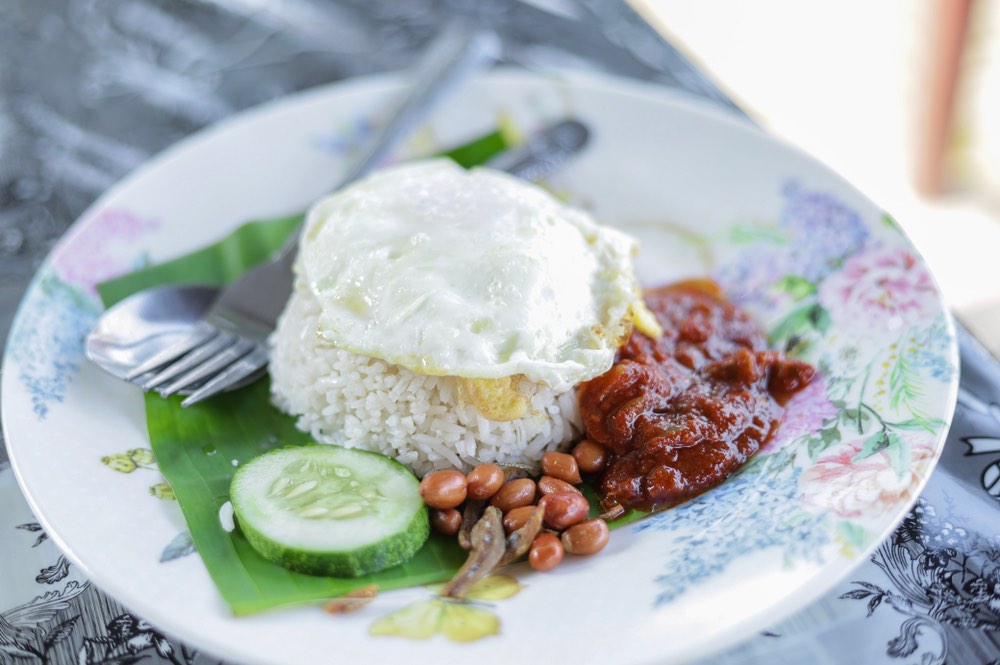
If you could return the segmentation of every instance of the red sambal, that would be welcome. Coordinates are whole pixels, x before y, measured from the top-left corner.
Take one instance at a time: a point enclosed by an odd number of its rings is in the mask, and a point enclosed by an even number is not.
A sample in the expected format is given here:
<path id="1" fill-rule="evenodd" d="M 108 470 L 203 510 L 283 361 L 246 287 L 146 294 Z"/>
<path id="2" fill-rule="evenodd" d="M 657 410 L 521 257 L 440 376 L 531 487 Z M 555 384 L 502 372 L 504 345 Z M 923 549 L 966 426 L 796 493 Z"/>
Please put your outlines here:
<path id="1" fill-rule="evenodd" d="M 645 292 L 646 303 L 665 331 L 657 340 L 635 331 L 621 349 L 612 370 L 580 386 L 579 402 L 588 438 L 606 447 L 612 454 L 598 485 L 602 495 L 625 506 L 650 510 L 683 502 L 722 482 L 765 443 L 780 421 L 784 400 L 810 383 L 816 372 L 809 364 L 786 358 L 783 353 L 766 349 L 766 336 L 746 312 L 722 298 L 719 287 L 709 280 L 691 280 Z"/>

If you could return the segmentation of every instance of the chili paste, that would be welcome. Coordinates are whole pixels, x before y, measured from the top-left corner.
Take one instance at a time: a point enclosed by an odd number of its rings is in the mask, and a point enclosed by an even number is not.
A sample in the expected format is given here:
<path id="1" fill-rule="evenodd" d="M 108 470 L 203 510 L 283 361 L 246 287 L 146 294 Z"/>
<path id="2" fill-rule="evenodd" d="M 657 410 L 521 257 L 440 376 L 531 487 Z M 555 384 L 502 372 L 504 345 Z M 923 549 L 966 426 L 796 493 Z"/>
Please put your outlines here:
<path id="1" fill-rule="evenodd" d="M 746 311 L 725 301 L 717 284 L 707 280 L 690 280 L 645 292 L 645 301 L 665 331 L 655 340 L 636 330 L 624 344 L 612 369 L 581 386 L 578 397 L 587 436 L 612 452 L 598 485 L 603 496 L 624 506 L 652 510 L 685 501 L 718 484 L 741 466 L 765 443 L 780 421 L 785 400 L 813 380 L 815 369 L 803 362 L 786 358 L 783 353 L 767 349 L 767 337 Z"/>

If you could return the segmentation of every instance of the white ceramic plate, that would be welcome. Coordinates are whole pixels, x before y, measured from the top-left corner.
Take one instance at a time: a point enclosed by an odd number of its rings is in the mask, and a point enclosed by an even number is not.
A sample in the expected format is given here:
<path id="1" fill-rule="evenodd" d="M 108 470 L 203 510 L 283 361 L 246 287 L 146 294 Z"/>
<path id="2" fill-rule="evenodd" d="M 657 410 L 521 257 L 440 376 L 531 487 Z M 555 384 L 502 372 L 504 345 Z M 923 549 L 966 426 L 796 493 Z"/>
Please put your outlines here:
<path id="1" fill-rule="evenodd" d="M 148 447 L 140 393 L 85 362 L 80 341 L 100 310 L 92 285 L 143 262 L 164 260 L 210 243 L 247 220 L 301 210 L 333 184 L 370 130 L 367 119 L 396 88 L 396 81 L 378 78 L 320 89 L 245 114 L 183 142 L 106 194 L 69 232 L 43 266 L 21 306 L 6 353 L 3 377 L 3 419 L 14 468 L 35 513 L 62 548 L 99 586 L 159 627 L 222 657 L 246 663 L 367 662 L 562 662 L 587 663 L 678 662 L 710 653 L 780 620 L 833 585 L 893 528 L 914 500 L 936 461 L 951 416 L 957 387 L 957 352 L 951 321 L 925 265 L 889 217 L 828 169 L 724 112 L 644 86 L 617 81 L 498 73 L 464 91 L 407 149 L 420 155 L 491 129 L 505 113 L 524 131 L 572 113 L 592 127 L 594 142 L 585 155 L 551 180 L 551 185 L 604 220 L 633 232 L 641 241 L 640 274 L 647 286 L 691 275 L 712 274 L 758 317 L 780 345 L 792 344 L 821 370 L 821 378 L 792 401 L 777 437 L 743 472 L 697 500 L 615 532 L 609 548 L 593 558 L 568 561 L 549 574 L 535 574 L 523 565 L 512 570 L 524 588 L 487 609 L 501 621 L 501 634 L 461 645 L 439 634 L 423 641 L 368 635 L 373 622 L 428 595 L 423 588 L 385 594 L 358 614 L 335 618 L 310 608 L 236 619 L 228 613 L 197 555 L 182 556 L 184 523 L 175 503 L 159 499 L 161 478 L 140 451 Z"/>

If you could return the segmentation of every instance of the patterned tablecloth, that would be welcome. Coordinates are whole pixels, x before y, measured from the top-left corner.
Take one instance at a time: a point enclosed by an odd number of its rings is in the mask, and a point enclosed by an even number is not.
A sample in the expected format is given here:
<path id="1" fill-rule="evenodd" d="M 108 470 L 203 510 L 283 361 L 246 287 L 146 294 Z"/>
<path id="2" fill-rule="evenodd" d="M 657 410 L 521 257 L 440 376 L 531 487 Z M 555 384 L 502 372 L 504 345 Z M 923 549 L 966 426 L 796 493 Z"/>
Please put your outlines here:
<path id="1" fill-rule="evenodd" d="M 317 84 L 408 66 L 447 14 L 463 13 L 495 28 L 504 41 L 504 64 L 532 68 L 572 68 L 603 72 L 650 81 L 740 111 L 625 4 L 601 0 L 555 1 L 527 4 L 515 1 L 377 0 L 188 0 L 12 0 L 6 3 L 0 21 L 0 342 L 5 338 L 17 304 L 36 268 L 66 227 L 104 190 L 160 150 L 205 125 L 262 102 Z M 960 330 L 962 380 L 956 416 L 940 463 L 919 501 L 891 538 L 831 593 L 803 611 L 711 661 L 715 663 L 1000 663 L 1000 370 L 1000 365 L 968 334 Z M 89 584 L 48 539 L 23 499 L 0 446 L 0 663 L 133 663 L 198 663 L 217 662 L 155 629 Z"/>

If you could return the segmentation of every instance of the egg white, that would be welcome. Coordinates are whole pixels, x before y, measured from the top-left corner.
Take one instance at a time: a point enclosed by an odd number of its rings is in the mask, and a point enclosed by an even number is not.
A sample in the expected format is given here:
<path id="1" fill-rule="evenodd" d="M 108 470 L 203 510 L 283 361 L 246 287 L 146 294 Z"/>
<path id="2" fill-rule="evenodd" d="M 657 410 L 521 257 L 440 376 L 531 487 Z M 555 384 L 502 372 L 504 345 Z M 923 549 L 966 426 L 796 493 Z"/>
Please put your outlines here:
<path id="1" fill-rule="evenodd" d="M 596 223 L 590 215 L 561 203 L 544 190 L 498 171 L 482 168 L 466 171 L 445 158 L 392 166 L 318 202 L 308 214 L 297 265 L 301 280 L 313 293 L 322 307 L 317 334 L 330 343 L 356 354 L 379 358 L 419 373 L 491 380 L 518 374 L 561 391 L 610 369 L 618 345 L 627 332 L 630 309 L 640 294 L 632 263 L 637 247 L 628 235 Z"/>

